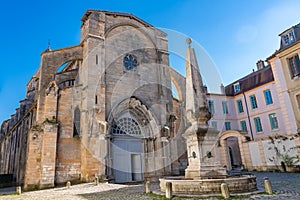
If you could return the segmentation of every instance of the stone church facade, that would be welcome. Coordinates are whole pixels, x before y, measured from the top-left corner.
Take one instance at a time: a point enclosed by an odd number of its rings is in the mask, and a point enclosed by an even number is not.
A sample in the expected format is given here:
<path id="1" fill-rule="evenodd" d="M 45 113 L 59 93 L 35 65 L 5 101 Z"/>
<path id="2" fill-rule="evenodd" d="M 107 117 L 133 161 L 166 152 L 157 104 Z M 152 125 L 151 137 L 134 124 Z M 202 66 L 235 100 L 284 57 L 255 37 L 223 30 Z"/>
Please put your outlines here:
<path id="1" fill-rule="evenodd" d="M 28 83 L 26 99 L 20 102 L 20 107 L 11 118 L 3 123 L 1 129 L 0 174 L 14 174 L 18 183 L 24 185 L 24 189 L 43 188 L 50 187 L 70 181 L 77 182 L 93 180 L 96 175 L 117 183 L 149 180 L 166 175 L 180 174 L 186 166 L 185 152 L 186 148 L 180 135 L 184 130 L 182 112 L 184 104 L 180 101 L 173 98 L 171 88 L 171 78 L 184 91 L 184 78 L 169 66 L 168 42 L 165 33 L 153 27 L 135 16 L 127 14 L 90 10 L 83 16 L 81 30 L 82 34 L 80 45 L 58 50 L 47 49 L 42 55 L 41 65 L 38 71 Z"/>
<path id="2" fill-rule="evenodd" d="M 185 88 L 196 88 L 200 84 L 189 81 L 170 66 L 167 34 L 131 14 L 92 10 L 88 10 L 82 18 L 80 45 L 57 50 L 48 49 L 42 53 L 41 65 L 37 72 L 28 83 L 26 98 L 20 102 L 20 106 L 12 117 L 2 123 L 0 133 L 0 174 L 11 174 L 16 178 L 16 182 L 27 190 L 51 187 L 70 181 L 74 183 L 91 181 L 97 176 L 114 183 L 137 182 L 148 180 L 156 180 L 160 177 L 172 175 L 183 175 L 191 158 L 186 153 L 187 146 L 182 136 L 188 124 L 186 120 L 186 101 L 194 101 L 185 97 L 193 94 Z M 201 85 L 206 93 L 207 103 L 211 114 L 210 127 L 219 132 L 219 137 L 215 144 L 220 154 L 219 159 L 222 167 L 229 172 L 238 166 L 251 170 L 274 170 L 280 168 L 281 158 L 270 160 L 275 154 L 274 146 L 278 136 L 284 136 L 283 145 L 292 149 L 289 156 L 299 156 L 300 150 L 299 146 L 300 142 L 299 132 L 295 123 L 294 131 L 285 130 L 292 127 L 284 121 L 292 122 L 293 118 L 284 114 L 288 105 L 277 101 L 281 92 L 277 87 L 283 84 L 277 81 L 278 71 L 272 64 L 265 66 L 225 87 L 221 84 L 221 94 L 211 94 Z M 194 49 L 192 55 L 187 56 L 187 66 L 197 66 L 197 60 Z M 172 95 L 172 83 L 179 94 L 175 99 Z M 257 97 L 256 108 L 250 107 L 253 103 L 253 96 Z M 266 100 L 266 90 L 272 102 L 268 104 Z"/>

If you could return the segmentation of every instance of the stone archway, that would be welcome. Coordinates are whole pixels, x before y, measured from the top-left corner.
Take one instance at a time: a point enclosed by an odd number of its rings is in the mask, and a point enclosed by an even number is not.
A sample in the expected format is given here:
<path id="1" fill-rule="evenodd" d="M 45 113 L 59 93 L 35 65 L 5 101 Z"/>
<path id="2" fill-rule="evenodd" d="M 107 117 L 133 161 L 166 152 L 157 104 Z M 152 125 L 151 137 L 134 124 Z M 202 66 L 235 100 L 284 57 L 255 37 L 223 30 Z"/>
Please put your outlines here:
<path id="1" fill-rule="evenodd" d="M 185 77 L 184 77 L 176 71 L 174 69 L 170 68 L 169 67 L 170 77 L 172 82 L 176 88 L 178 95 L 178 100 L 181 102 L 186 101 L 184 100 L 185 94 Z"/>
<path id="2" fill-rule="evenodd" d="M 246 165 L 245 153 L 243 147 L 243 143 L 247 141 L 245 137 L 247 133 L 245 132 L 241 132 L 233 130 L 229 130 L 222 133 L 219 138 L 220 145 L 219 147 L 220 157 L 220 161 L 223 166 L 226 166 L 227 170 L 230 171 L 235 167 Z M 234 159 L 229 156 L 232 156 L 229 151 L 229 147 L 233 150 L 235 147 L 235 157 Z"/>
<path id="3" fill-rule="evenodd" d="M 144 161 L 143 157 L 144 153 L 144 150 L 142 142 L 143 132 L 140 126 L 136 120 L 131 116 L 121 116 L 113 125 L 109 132 L 112 136 L 111 151 L 112 156 L 113 172 L 116 183 L 121 183 L 139 181 L 143 181 L 144 179 L 143 172 L 144 174 Z"/>
<path id="4" fill-rule="evenodd" d="M 109 134 L 108 156 L 107 165 L 109 168 L 107 174 L 110 179 L 117 183 L 124 183 L 129 182 L 142 181 L 148 178 L 149 172 L 154 171 L 149 164 L 150 163 L 156 164 L 155 159 L 151 159 L 150 151 L 151 146 L 158 146 L 152 144 L 160 132 L 156 122 L 150 111 L 148 110 L 146 106 L 141 103 L 141 101 L 134 97 L 131 97 L 120 102 L 111 112 L 108 120 L 110 125 L 108 132 Z"/>

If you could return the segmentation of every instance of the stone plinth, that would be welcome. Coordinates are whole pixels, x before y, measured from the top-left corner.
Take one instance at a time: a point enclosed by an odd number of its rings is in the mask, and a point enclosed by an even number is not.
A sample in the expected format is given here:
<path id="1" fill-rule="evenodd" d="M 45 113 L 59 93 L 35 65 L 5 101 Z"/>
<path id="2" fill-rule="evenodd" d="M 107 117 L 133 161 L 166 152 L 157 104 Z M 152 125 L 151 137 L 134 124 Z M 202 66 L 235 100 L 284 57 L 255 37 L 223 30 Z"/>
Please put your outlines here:
<path id="1" fill-rule="evenodd" d="M 226 168 L 220 165 L 218 147 L 217 149 L 216 144 L 218 137 L 218 132 L 211 129 L 200 129 L 198 125 L 193 125 L 185 131 L 184 137 L 187 142 L 187 151 L 188 155 L 189 163 L 188 167 L 185 172 L 185 178 L 190 179 L 196 179 L 217 178 L 223 178 L 227 177 Z"/>
<path id="2" fill-rule="evenodd" d="M 161 192 L 165 192 L 166 188 L 166 182 L 172 182 L 172 191 L 174 195 L 179 194 L 191 195 L 214 194 L 221 194 L 221 184 L 226 183 L 228 186 L 230 193 L 244 193 L 256 191 L 257 189 L 256 177 L 252 175 L 243 175 L 245 176 L 231 178 L 217 179 L 212 179 L 190 180 L 183 177 L 179 178 L 172 177 L 168 178 L 160 179 L 160 186 Z"/>

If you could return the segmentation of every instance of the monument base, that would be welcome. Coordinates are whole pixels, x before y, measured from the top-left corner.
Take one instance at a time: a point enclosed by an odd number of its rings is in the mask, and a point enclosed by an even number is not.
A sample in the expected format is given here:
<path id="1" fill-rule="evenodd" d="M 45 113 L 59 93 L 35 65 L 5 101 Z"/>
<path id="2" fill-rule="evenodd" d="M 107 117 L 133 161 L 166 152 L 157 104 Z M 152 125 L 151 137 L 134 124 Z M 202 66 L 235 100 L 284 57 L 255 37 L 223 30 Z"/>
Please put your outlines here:
<path id="1" fill-rule="evenodd" d="M 197 169 L 193 169 L 188 167 L 185 171 L 185 178 L 188 179 L 192 179 L 196 180 L 203 179 L 211 179 L 226 178 L 227 176 L 227 172 L 225 168 L 219 166 L 213 165 L 207 165 L 205 166 L 201 166 L 201 167 Z"/>
<path id="2" fill-rule="evenodd" d="M 257 191 L 257 186 L 256 177 L 253 175 L 245 175 L 238 177 L 232 177 L 216 179 L 210 179 L 192 180 L 186 179 L 183 177 L 168 177 L 159 179 L 160 183 L 160 188 L 161 192 L 165 192 L 166 188 L 166 182 L 172 182 L 172 191 L 174 195 L 200 195 L 207 194 L 216 195 L 221 194 L 221 183 L 225 183 L 229 186 L 229 191 L 233 194 L 239 194 L 252 192 Z"/>

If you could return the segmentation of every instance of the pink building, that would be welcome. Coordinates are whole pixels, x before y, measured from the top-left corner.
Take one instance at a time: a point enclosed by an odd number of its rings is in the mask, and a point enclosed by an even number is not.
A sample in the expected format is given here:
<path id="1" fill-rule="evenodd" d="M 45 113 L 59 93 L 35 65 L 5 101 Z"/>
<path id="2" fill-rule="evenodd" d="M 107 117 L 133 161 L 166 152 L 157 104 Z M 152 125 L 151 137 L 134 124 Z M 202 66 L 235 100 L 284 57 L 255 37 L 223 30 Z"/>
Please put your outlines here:
<path id="1" fill-rule="evenodd" d="M 278 80 L 274 78 L 274 74 L 270 65 L 265 66 L 264 61 L 257 61 L 257 70 L 246 76 L 232 83 L 225 87 L 221 87 L 222 94 L 215 94 L 207 93 L 208 97 L 210 109 L 213 116 L 209 123 L 211 127 L 215 128 L 220 131 L 220 140 L 225 140 L 220 142 L 224 146 L 220 145 L 225 155 L 223 159 L 224 166 L 225 164 L 228 170 L 241 167 L 250 169 L 265 170 L 276 169 L 280 168 L 282 159 L 276 157 L 276 150 L 281 149 L 283 155 L 287 153 L 292 156 L 297 153 L 296 151 L 284 152 L 296 145 L 292 140 L 279 141 L 281 137 L 290 137 L 291 133 L 286 128 L 293 119 L 289 120 L 284 118 L 283 111 L 292 109 L 290 103 L 283 106 L 279 100 L 278 89 L 278 84 L 282 84 Z"/>
<path id="2" fill-rule="evenodd" d="M 286 132 L 278 97 L 273 74 L 271 66 L 264 66 L 256 71 L 226 86 L 225 90 L 225 94 L 208 94 L 209 102 L 212 112 L 214 113 L 210 123 L 212 127 L 216 127 L 217 123 L 217 129 L 221 131 L 232 130 L 237 130 L 247 132 L 249 139 L 254 140 L 260 138 L 264 138 L 269 136 L 282 134 Z"/>

